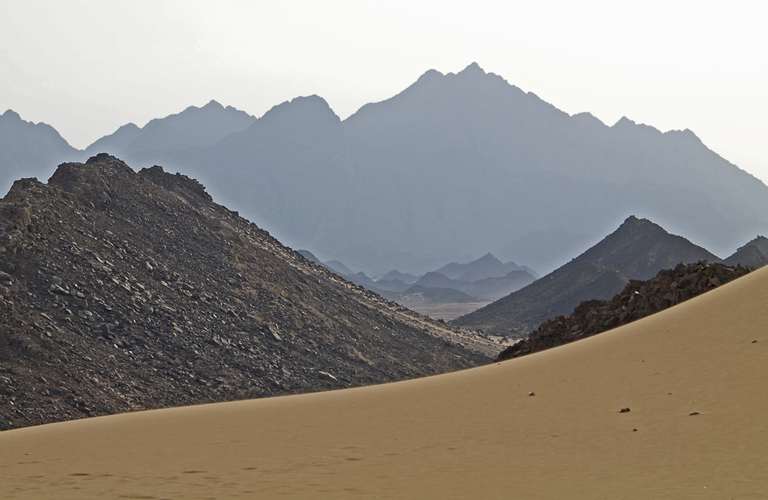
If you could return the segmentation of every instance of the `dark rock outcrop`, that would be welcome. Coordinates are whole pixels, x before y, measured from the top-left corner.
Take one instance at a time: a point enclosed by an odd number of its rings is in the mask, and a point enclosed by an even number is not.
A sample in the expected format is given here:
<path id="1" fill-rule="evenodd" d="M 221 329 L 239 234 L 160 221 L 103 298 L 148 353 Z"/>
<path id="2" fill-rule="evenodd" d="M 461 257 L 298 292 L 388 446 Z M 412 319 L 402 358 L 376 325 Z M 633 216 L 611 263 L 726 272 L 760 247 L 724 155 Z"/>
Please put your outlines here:
<path id="1" fill-rule="evenodd" d="M 680 264 L 673 269 L 659 271 L 655 278 L 645 281 L 631 280 L 621 293 L 617 294 L 610 300 L 594 300 L 582 302 L 569 317 L 559 316 L 542 324 L 525 339 L 518 342 L 501 352 L 496 361 L 506 360 L 562 345 L 606 331 L 642 318 L 687 300 L 749 273 L 751 269 L 743 266 L 733 267 L 718 263 L 710 264 L 706 261 L 701 261 L 695 264 Z"/>

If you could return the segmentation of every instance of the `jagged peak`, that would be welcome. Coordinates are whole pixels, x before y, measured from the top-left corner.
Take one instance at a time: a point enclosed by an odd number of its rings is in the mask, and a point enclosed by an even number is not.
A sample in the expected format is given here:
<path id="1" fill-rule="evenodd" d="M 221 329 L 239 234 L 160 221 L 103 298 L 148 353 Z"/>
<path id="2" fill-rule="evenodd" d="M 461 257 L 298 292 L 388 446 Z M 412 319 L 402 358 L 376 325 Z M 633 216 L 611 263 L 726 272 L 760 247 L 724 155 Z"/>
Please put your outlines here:
<path id="1" fill-rule="evenodd" d="M 473 62 L 457 73 L 451 72 L 444 74 L 434 69 L 428 70 L 418 78 L 416 83 L 435 82 L 440 82 L 453 80 L 461 82 L 482 79 L 491 79 L 506 82 L 503 78 L 493 73 L 488 73 L 480 67 L 477 62 Z"/>
<path id="2" fill-rule="evenodd" d="M 220 103 L 215 100 L 212 99 L 212 100 L 202 107 L 201 109 L 216 109 L 218 110 L 225 109 Z"/>
<path id="3" fill-rule="evenodd" d="M 635 121 L 631 120 L 625 116 L 623 116 L 611 127 L 614 128 L 618 128 L 631 126 L 635 126 L 637 125 Z"/>
<path id="4" fill-rule="evenodd" d="M 285 120 L 291 121 L 297 118 L 304 119 L 310 116 L 317 118 L 329 119 L 336 123 L 340 123 L 340 119 L 330 107 L 326 100 L 319 96 L 313 94 L 309 96 L 299 96 L 275 106 L 268 110 L 259 121 L 263 120 L 267 122 L 274 120 L 280 121 Z"/>
<path id="5" fill-rule="evenodd" d="M 647 136 L 657 136 L 661 137 L 663 135 L 661 131 L 654 127 L 646 124 L 636 122 L 623 116 L 610 128 L 617 131 L 628 131 L 632 130 L 646 135 Z"/>
<path id="6" fill-rule="evenodd" d="M 477 62 L 473 62 L 457 74 L 458 77 L 460 75 L 465 76 L 483 76 L 487 74 L 479 65 Z"/>
<path id="7" fill-rule="evenodd" d="M 490 252 L 488 252 L 477 260 L 477 262 L 497 262 L 502 263 Z"/>

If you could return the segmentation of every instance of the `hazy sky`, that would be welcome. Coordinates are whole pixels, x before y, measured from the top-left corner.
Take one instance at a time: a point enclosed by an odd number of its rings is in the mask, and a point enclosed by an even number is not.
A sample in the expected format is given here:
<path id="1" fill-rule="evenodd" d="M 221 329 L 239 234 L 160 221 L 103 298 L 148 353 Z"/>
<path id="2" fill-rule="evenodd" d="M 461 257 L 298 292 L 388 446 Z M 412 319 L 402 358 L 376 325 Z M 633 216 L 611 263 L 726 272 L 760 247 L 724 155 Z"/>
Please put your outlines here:
<path id="1" fill-rule="evenodd" d="M 472 62 L 571 114 L 587 110 L 611 126 L 622 116 L 664 130 L 689 128 L 717 153 L 768 183 L 768 32 L 763 2 L 587 1 L 466 2 L 438 1 L 207 1 L 74 1 L 0 0 L 0 113 L 10 107 L 27 120 L 52 124 L 74 147 L 82 148 L 130 121 L 142 126 L 150 119 L 176 113 L 191 105 L 202 106 L 212 99 L 259 116 L 275 105 L 297 96 L 317 94 L 325 98 L 340 117 L 346 118 L 364 104 L 389 98 L 404 89 L 426 71 L 458 72 Z"/>

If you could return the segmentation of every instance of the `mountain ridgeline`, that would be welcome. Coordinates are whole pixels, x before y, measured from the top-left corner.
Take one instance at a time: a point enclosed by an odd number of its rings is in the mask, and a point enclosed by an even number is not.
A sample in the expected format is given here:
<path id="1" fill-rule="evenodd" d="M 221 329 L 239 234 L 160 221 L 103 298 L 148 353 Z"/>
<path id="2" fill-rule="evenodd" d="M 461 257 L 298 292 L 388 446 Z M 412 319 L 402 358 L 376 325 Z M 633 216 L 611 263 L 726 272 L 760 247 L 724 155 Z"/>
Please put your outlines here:
<path id="1" fill-rule="evenodd" d="M 239 211 L 293 248 L 307 248 L 323 259 L 337 259 L 372 276 L 396 269 L 418 275 L 449 262 L 465 262 L 490 251 L 504 261 L 514 260 L 545 273 L 583 251 L 632 213 L 654 221 L 676 234 L 682 234 L 720 255 L 727 255 L 749 238 L 768 232 L 768 187 L 710 150 L 689 130 L 665 132 L 623 118 L 610 127 L 586 112 L 570 116 L 530 92 L 525 92 L 473 63 L 458 74 L 428 71 L 401 93 L 382 102 L 367 104 L 343 122 L 320 96 L 299 97 L 274 107 L 258 119 L 214 103 L 154 121 L 141 129 L 128 125 L 88 147 L 88 154 L 104 149 L 137 166 L 161 165 L 201 180 L 216 199 Z"/>

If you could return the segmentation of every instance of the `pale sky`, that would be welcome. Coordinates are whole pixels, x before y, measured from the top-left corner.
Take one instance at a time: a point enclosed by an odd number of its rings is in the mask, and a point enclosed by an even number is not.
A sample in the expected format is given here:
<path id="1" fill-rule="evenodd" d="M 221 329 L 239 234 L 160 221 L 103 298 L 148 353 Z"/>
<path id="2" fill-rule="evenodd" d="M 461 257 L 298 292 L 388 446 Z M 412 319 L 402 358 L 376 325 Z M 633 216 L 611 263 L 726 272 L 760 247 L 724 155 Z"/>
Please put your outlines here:
<path id="1" fill-rule="evenodd" d="M 448 1 L 193 1 L 0 0 L 0 113 L 11 108 L 28 121 L 49 123 L 74 147 L 81 149 L 129 121 L 141 126 L 151 119 L 179 112 L 191 105 L 202 106 L 212 99 L 259 117 L 273 106 L 298 96 L 320 94 L 343 120 L 366 103 L 384 100 L 403 90 L 428 69 L 457 73 L 472 62 L 571 114 L 588 111 L 610 126 L 622 116 L 663 130 L 690 128 L 714 151 L 768 184 L 768 32 L 764 2 L 653 1 L 633 2 L 599 1 L 458 2 Z"/>

